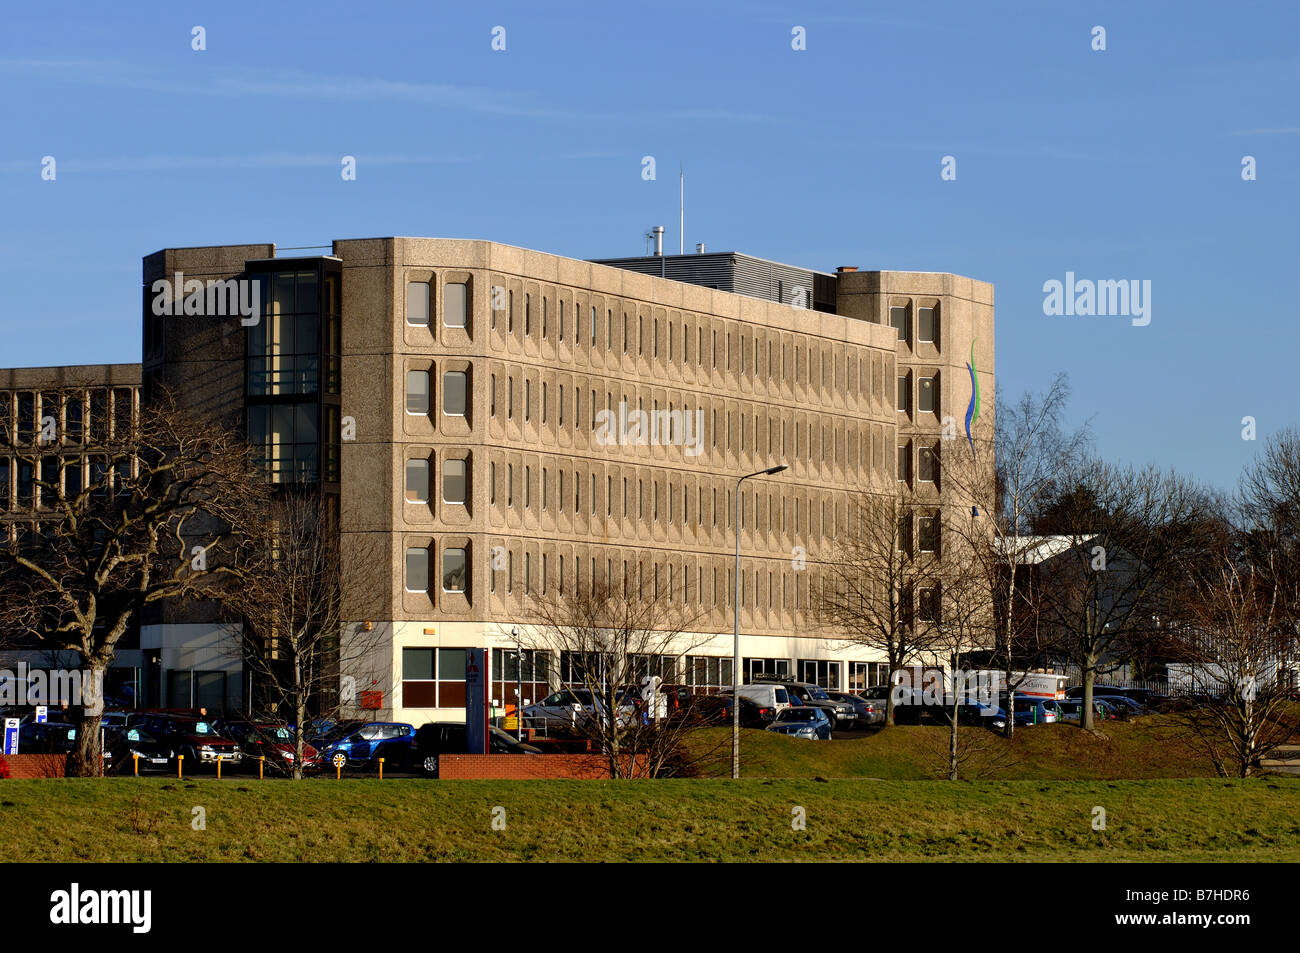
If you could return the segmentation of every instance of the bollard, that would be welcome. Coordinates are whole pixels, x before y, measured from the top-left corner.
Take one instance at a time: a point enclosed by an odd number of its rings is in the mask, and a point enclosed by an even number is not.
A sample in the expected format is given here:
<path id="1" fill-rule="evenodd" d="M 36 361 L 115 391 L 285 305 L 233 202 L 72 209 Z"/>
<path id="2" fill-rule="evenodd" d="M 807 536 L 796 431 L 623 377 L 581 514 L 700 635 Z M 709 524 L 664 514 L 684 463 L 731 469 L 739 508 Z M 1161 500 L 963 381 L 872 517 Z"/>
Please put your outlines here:
<path id="1" fill-rule="evenodd" d="M 219 781 L 221 778 L 221 772 L 222 758 L 218 757 L 216 761 L 216 776 Z"/>
<path id="2" fill-rule="evenodd" d="M 133 755 L 134 769 L 134 773 L 137 778 L 139 775 L 139 768 L 138 761 L 139 757 L 138 753 Z"/>
<path id="3" fill-rule="evenodd" d="M 259 756 L 259 780 L 264 779 L 264 768 L 265 756 Z"/>
<path id="4" fill-rule="evenodd" d="M 341 770 L 342 764 L 336 764 L 336 779 L 341 780 Z"/>
<path id="5" fill-rule="evenodd" d="M 385 758 L 378 758 L 379 774 L 379 780 L 383 780 L 383 767 Z"/>
<path id="6" fill-rule="evenodd" d="M 177 757 L 178 771 L 177 775 L 178 779 L 182 778 L 182 774 L 184 755 L 178 755 Z"/>

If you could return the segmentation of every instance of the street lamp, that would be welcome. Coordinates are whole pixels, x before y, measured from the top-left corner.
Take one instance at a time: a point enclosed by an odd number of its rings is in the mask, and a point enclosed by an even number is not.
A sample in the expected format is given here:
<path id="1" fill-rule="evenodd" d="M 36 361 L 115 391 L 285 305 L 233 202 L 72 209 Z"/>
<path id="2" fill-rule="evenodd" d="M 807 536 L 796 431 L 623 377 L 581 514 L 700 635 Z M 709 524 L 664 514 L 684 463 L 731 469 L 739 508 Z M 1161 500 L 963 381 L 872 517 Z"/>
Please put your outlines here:
<path id="1" fill-rule="evenodd" d="M 732 779 L 740 778 L 740 759 L 739 754 L 740 732 L 740 715 L 741 699 L 739 693 L 741 685 L 741 665 L 739 615 L 741 596 L 740 563 L 741 485 L 744 481 L 753 477 L 776 474 L 789 468 L 786 464 L 780 464 L 770 468 L 745 475 L 737 480 L 736 493 L 734 599 L 733 685 Z"/>
<path id="2" fill-rule="evenodd" d="M 523 706 L 522 689 L 522 673 L 523 659 L 522 648 L 517 627 L 512 627 L 511 634 L 516 644 L 517 662 L 517 683 L 516 718 L 517 740 L 521 742 L 523 738 L 522 715 Z"/>

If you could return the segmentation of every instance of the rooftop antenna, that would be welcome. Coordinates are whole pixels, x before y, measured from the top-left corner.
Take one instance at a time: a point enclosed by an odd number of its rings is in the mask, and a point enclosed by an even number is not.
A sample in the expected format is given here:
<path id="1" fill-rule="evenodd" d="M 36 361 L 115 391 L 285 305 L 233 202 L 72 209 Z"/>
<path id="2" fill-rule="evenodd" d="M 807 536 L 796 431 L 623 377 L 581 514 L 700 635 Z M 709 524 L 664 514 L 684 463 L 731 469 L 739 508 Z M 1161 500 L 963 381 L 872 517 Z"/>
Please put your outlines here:
<path id="1" fill-rule="evenodd" d="M 680 224 L 679 247 L 679 254 L 684 254 L 684 167 L 683 163 L 679 161 L 680 191 Z"/>

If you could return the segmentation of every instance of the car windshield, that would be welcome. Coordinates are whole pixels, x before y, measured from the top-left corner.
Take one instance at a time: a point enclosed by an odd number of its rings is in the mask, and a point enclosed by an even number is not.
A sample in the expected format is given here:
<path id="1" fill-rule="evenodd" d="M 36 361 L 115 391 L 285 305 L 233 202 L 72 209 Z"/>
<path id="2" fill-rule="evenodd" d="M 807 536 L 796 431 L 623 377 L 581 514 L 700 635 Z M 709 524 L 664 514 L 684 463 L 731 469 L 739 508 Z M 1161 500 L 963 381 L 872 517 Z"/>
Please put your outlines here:
<path id="1" fill-rule="evenodd" d="M 206 721 L 198 721 L 193 723 L 192 729 L 192 733 L 196 735 L 213 735 L 216 733 Z"/>
<path id="2" fill-rule="evenodd" d="M 818 709 L 808 708 L 798 708 L 796 709 L 788 709 L 780 713 L 779 718 L 783 721 L 813 721 L 817 719 Z"/>
<path id="3" fill-rule="evenodd" d="M 820 700 L 830 700 L 829 697 L 825 691 L 819 687 L 814 686 L 809 689 L 809 694 L 813 699 Z"/>
<path id="4" fill-rule="evenodd" d="M 287 742 L 292 740 L 293 736 L 289 729 L 281 726 L 282 727 L 270 727 L 265 730 L 268 735 L 278 741 L 283 741 Z"/>

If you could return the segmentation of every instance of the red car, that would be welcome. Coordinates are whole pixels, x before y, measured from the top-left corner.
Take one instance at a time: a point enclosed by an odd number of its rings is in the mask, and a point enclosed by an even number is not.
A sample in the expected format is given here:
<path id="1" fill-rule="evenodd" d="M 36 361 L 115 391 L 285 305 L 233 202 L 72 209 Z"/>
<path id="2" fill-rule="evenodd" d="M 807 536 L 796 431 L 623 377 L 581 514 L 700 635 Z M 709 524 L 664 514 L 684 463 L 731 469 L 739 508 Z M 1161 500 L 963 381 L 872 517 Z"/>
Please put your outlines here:
<path id="1" fill-rule="evenodd" d="M 293 732 L 284 724 L 271 722 L 222 721 L 219 725 L 222 734 L 238 743 L 243 754 L 245 767 L 256 768 L 259 759 L 264 758 L 266 767 L 280 774 L 291 774 L 296 754 Z M 303 771 L 319 770 L 323 764 L 316 748 L 304 742 L 303 755 Z"/>
<path id="2" fill-rule="evenodd" d="M 149 715 L 142 721 L 145 730 L 184 758 L 184 768 L 196 771 L 203 766 L 215 766 L 218 761 L 237 766 L 243 761 L 243 753 L 236 742 L 219 734 L 212 723 L 203 718 L 184 715 Z"/>

